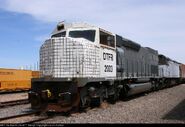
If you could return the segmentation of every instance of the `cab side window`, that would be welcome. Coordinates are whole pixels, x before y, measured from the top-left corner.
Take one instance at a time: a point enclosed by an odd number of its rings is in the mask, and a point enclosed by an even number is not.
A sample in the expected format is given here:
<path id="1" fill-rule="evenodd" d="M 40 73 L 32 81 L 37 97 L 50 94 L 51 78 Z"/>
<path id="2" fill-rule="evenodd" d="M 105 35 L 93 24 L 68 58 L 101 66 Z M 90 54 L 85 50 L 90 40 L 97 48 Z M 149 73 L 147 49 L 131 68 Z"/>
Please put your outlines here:
<path id="1" fill-rule="evenodd" d="M 115 46 L 115 40 L 114 36 L 104 32 L 100 31 L 100 44 L 101 44 L 112 47 L 114 48 Z"/>

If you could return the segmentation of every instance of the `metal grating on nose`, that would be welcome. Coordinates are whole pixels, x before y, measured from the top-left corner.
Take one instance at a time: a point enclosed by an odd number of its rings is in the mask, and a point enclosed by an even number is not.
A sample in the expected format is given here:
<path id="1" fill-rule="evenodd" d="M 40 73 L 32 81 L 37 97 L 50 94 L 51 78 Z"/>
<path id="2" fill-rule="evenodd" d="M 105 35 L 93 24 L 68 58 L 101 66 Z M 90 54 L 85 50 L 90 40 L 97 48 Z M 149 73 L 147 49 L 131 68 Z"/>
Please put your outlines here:
<path id="1" fill-rule="evenodd" d="M 77 41 L 73 39 L 69 38 L 65 38 L 63 37 L 61 38 L 53 38 L 46 41 L 43 45 L 40 50 L 40 65 L 41 73 L 42 77 L 46 76 L 50 76 L 56 78 L 66 78 L 64 77 L 73 78 L 79 77 L 82 78 L 91 77 L 96 78 L 100 77 L 100 48 L 96 46 L 93 44 L 81 41 Z"/>

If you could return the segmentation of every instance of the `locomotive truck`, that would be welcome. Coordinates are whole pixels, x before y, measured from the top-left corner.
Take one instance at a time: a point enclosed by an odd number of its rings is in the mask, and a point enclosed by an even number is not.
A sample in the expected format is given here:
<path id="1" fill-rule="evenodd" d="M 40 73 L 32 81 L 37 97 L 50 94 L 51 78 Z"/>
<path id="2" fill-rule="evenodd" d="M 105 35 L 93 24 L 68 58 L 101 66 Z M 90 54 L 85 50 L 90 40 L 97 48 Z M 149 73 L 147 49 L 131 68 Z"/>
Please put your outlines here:
<path id="1" fill-rule="evenodd" d="M 90 106 L 98 106 L 105 100 L 114 104 L 119 99 L 123 99 L 131 95 L 137 94 L 146 91 L 157 90 L 177 84 L 182 81 L 180 72 L 185 72 L 180 70 L 180 63 L 177 62 L 163 55 L 159 55 L 157 50 L 147 47 L 143 47 L 139 44 L 116 34 L 114 34 L 101 28 L 84 23 L 73 23 L 69 24 L 64 22 L 60 22 L 52 33 L 51 38 L 45 41 L 45 42 L 40 49 L 40 78 L 32 79 L 31 91 L 29 93 L 29 99 L 32 109 L 39 111 L 62 112 L 66 112 L 77 109 L 83 109 Z"/>

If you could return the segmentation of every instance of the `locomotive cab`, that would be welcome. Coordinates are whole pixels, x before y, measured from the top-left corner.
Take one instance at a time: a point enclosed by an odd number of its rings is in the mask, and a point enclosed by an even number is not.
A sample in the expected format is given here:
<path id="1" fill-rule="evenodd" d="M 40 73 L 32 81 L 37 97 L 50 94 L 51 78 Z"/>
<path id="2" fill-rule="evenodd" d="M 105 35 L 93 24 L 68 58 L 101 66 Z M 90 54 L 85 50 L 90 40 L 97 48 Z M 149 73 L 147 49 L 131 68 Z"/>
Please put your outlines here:
<path id="1" fill-rule="evenodd" d="M 63 22 L 62 22 L 58 24 L 57 28 L 55 28 L 55 29 L 52 33 L 52 34 L 51 38 L 55 38 L 64 37 L 73 38 L 75 40 L 86 42 L 90 43 L 90 42 L 94 44 L 98 44 L 98 34 L 97 32 L 98 30 L 99 29 L 93 26 L 88 25 L 88 24 L 81 23 L 77 24 L 79 23 L 73 24 L 67 24 Z"/>
<path id="2" fill-rule="evenodd" d="M 60 22 L 57 27 L 52 33 L 51 38 L 64 37 L 68 37 L 73 38 L 78 40 L 79 39 L 83 39 L 94 44 L 100 45 L 105 45 L 109 47 L 115 48 L 116 43 L 115 38 L 115 36 L 111 33 L 100 28 L 83 23 L 67 24 L 64 23 L 64 22 Z"/>

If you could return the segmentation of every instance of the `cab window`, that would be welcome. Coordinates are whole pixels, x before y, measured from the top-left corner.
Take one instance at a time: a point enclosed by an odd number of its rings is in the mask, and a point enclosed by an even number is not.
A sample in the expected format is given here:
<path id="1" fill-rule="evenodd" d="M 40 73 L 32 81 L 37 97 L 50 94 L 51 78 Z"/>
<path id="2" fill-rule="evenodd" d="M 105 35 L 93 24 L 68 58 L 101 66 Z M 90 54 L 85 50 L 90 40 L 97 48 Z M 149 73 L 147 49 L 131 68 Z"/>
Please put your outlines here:
<path id="1" fill-rule="evenodd" d="M 92 42 L 96 41 L 95 40 L 95 32 L 96 34 L 95 30 L 77 30 L 73 31 L 70 31 L 69 33 L 69 37 L 78 38 L 84 38 Z"/>
<path id="2" fill-rule="evenodd" d="M 65 37 L 66 36 L 66 32 L 62 32 L 55 34 L 51 36 L 52 38 L 55 37 Z"/>
<path id="3" fill-rule="evenodd" d="M 113 35 L 100 31 L 100 44 L 101 44 L 112 47 L 114 48 L 115 46 L 115 39 Z"/>

